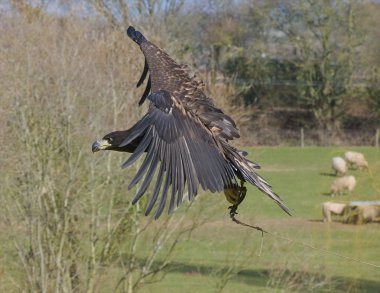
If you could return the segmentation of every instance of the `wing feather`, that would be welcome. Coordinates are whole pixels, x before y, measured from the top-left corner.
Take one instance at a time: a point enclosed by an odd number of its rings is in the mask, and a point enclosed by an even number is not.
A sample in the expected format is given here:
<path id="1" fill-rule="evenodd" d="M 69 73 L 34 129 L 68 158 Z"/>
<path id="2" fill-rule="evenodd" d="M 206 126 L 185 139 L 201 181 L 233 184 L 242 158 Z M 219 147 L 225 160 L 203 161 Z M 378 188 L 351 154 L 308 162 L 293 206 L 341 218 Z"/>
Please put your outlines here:
<path id="1" fill-rule="evenodd" d="M 154 153 L 154 158 L 153 156 L 152 162 L 148 171 L 145 178 L 144 179 L 143 183 L 139 189 L 133 201 L 131 202 L 134 204 L 139 200 L 146 191 L 149 186 L 150 182 L 151 182 L 157 166 L 159 161 L 157 153 Z"/>
<path id="2" fill-rule="evenodd" d="M 172 166 L 171 171 L 172 187 L 170 199 L 169 209 L 169 213 L 170 213 L 174 210 L 175 204 L 175 194 L 176 196 L 178 189 L 179 191 L 179 182 L 178 177 L 182 168 L 178 168 L 177 151 L 174 145 L 174 150 L 171 154 L 171 160 Z M 169 177 L 169 172 L 168 175 Z"/>
<path id="3" fill-rule="evenodd" d="M 117 147 L 121 147 L 119 148 L 126 146 L 136 139 L 137 138 L 144 134 L 144 133 L 149 126 L 149 120 L 147 119 L 149 114 L 149 111 L 144 117 L 129 130 L 129 134 L 128 137 Z"/>
<path id="4" fill-rule="evenodd" d="M 185 176 L 186 176 L 185 180 L 187 180 L 188 199 L 191 200 L 197 193 L 198 182 L 195 174 L 195 168 L 193 164 L 193 162 L 190 157 L 190 151 L 186 140 L 183 136 L 180 140 L 180 145 L 182 161 L 185 168 Z"/>
<path id="5" fill-rule="evenodd" d="M 153 188 L 152 195 L 148 203 L 145 214 L 149 214 L 158 201 L 158 206 L 155 213 L 155 219 L 161 215 L 165 207 L 169 190 L 171 190 L 170 197 L 169 212 L 173 211 L 175 207 L 181 204 L 186 188 L 189 200 L 193 199 L 198 194 L 200 186 L 203 190 L 220 191 L 231 184 L 233 171 L 229 163 L 220 152 L 210 132 L 205 130 L 199 122 L 186 115 L 179 109 L 173 105 L 169 93 L 152 93 L 149 97 L 151 101 L 148 113 L 131 129 L 130 136 L 121 145 L 128 144 L 135 137 L 143 137 L 139 145 L 131 156 L 122 166 L 127 167 L 134 162 L 145 152 L 147 153 L 140 168 L 128 187 L 131 188 L 143 179 L 143 181 L 133 201 L 133 205 L 140 199 L 147 190 L 157 172 L 156 182 Z"/>
<path id="6" fill-rule="evenodd" d="M 139 182 L 146 172 L 152 161 L 153 157 L 155 153 L 156 152 L 150 150 L 155 148 L 155 143 L 152 143 L 149 148 L 148 152 L 143 162 L 135 176 L 130 183 L 128 187 L 129 190 Z"/>
<path id="7" fill-rule="evenodd" d="M 176 144 L 177 148 L 176 149 L 178 164 L 177 163 L 179 173 L 178 178 L 179 179 L 178 188 L 177 207 L 182 203 L 183 195 L 184 195 L 185 185 L 186 176 L 185 171 L 183 165 L 184 165 L 180 151 L 179 145 L 178 141 Z"/>
<path id="8" fill-rule="evenodd" d="M 145 58 L 144 64 L 144 68 L 141 76 L 136 86 L 137 88 L 141 86 L 145 79 L 147 75 L 149 68 L 147 60 Z"/>
<path id="9" fill-rule="evenodd" d="M 147 85 L 141 98 L 140 99 L 139 103 L 137 104 L 140 106 L 142 105 L 148 96 L 151 90 L 151 79 L 149 76 L 148 80 Z"/>
<path id="10" fill-rule="evenodd" d="M 164 171 L 164 163 L 161 163 L 157 178 L 156 177 L 156 182 L 152 196 L 150 201 L 146 209 L 145 214 L 146 215 L 148 215 L 152 209 L 157 200 L 161 188 Z"/>
<path id="11" fill-rule="evenodd" d="M 148 127 L 150 128 L 147 131 L 147 132 L 142 140 L 131 156 L 128 159 L 122 166 L 122 168 L 126 168 L 128 167 L 136 161 L 146 150 L 150 144 L 152 140 L 151 131 L 152 133 L 152 127 Z"/>
<path id="12" fill-rule="evenodd" d="M 160 202 L 157 209 L 154 217 L 156 218 L 157 220 L 162 213 L 166 203 L 168 188 L 169 190 L 169 184 L 171 181 L 170 177 L 171 173 L 171 170 L 173 166 L 172 161 L 171 163 L 172 158 L 168 147 L 167 149 L 166 158 L 169 160 L 165 161 L 170 163 L 165 164 L 166 174 L 165 181 L 161 197 Z"/>

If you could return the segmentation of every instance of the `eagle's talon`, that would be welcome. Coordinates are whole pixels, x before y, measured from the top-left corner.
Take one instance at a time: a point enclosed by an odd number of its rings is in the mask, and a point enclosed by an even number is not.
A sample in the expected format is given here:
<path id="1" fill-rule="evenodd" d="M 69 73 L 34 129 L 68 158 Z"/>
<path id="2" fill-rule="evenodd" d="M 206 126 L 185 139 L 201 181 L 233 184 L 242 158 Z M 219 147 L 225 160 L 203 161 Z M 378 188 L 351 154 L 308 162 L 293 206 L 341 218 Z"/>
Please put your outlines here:
<path id="1" fill-rule="evenodd" d="M 235 215 L 239 214 L 237 212 L 237 205 L 234 205 L 227 208 L 230 209 L 230 216 L 232 219 Z"/>

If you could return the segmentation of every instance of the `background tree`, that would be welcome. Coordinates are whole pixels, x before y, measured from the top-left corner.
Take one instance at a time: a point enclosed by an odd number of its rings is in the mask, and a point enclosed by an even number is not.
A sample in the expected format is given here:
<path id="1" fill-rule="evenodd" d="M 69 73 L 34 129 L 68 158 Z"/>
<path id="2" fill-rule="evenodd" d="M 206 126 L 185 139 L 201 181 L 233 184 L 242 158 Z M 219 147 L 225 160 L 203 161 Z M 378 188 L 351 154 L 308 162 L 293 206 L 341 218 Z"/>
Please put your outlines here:
<path id="1" fill-rule="evenodd" d="M 279 6 L 275 15 L 278 20 L 278 28 L 285 33 L 294 50 L 295 55 L 291 57 L 296 67 L 296 74 L 299 87 L 299 93 L 306 106 L 312 111 L 320 126 L 327 131 L 339 129 L 340 119 L 346 110 L 346 95 L 351 89 L 353 62 L 353 49 L 358 45 L 353 38 L 355 37 L 354 8 L 354 2 L 332 1 L 311 1 L 296 1 L 285 3 Z"/>

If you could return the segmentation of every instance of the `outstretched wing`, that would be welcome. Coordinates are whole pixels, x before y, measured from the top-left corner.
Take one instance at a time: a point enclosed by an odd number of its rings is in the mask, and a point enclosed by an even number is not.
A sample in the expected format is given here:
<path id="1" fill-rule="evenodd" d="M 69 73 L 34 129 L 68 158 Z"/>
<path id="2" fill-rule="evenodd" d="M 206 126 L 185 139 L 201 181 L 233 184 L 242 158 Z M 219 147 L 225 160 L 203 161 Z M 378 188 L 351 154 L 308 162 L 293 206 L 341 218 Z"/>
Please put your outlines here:
<path id="1" fill-rule="evenodd" d="M 204 189 L 213 192 L 220 192 L 226 187 L 232 186 L 235 181 L 234 167 L 224 156 L 210 131 L 202 125 L 200 121 L 191 117 L 179 106 L 167 91 L 159 91 L 151 94 L 147 97 L 151 102 L 148 113 L 130 130 L 129 137 L 121 143 L 119 147 L 126 146 L 137 137 L 144 135 L 139 145 L 127 161 L 123 164 L 124 168 L 128 167 L 146 152 L 144 160 L 140 168 L 128 187 L 130 189 L 143 179 L 141 185 L 133 201 L 134 204 L 143 196 L 156 174 L 157 178 L 145 214 L 149 214 L 159 198 L 158 207 L 155 214 L 156 219 L 160 216 L 164 208 L 170 190 L 170 198 L 169 213 L 182 202 L 185 189 L 187 189 L 189 201 L 196 196 L 200 186 Z"/>
<path id="2" fill-rule="evenodd" d="M 145 57 L 145 63 L 142 75 L 137 85 L 140 86 L 145 79 L 149 70 L 149 79 L 144 93 L 139 102 L 139 106 L 144 102 L 150 92 L 166 91 L 175 97 L 187 111 L 198 117 L 207 128 L 212 131 L 214 135 L 219 136 L 224 139 L 231 140 L 240 137 L 239 132 L 233 119 L 215 106 L 211 99 L 205 96 L 203 83 L 194 76 L 190 76 L 187 66 L 183 66 L 176 63 L 169 55 L 152 43 L 147 40 L 140 32 L 135 30 L 133 27 L 128 27 L 127 33 L 139 46 Z"/>

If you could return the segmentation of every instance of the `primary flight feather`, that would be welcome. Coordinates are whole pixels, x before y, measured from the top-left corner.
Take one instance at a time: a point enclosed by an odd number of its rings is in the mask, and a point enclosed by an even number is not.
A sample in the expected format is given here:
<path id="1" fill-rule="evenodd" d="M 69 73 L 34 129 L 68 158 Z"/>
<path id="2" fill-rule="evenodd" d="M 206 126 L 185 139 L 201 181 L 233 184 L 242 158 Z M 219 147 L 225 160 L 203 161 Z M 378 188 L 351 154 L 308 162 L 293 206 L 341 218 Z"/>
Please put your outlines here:
<path id="1" fill-rule="evenodd" d="M 231 212 L 235 213 L 238 206 L 244 198 L 246 193 L 245 182 L 249 182 L 274 200 L 286 213 L 291 214 L 278 195 L 273 192 L 270 185 L 254 171 L 260 166 L 248 160 L 245 152 L 239 151 L 227 142 L 240 137 L 239 132 L 233 119 L 215 106 L 212 100 L 205 95 L 202 83 L 190 75 L 184 66 L 179 65 L 162 50 L 150 42 L 138 31 L 130 26 L 127 31 L 128 36 L 139 45 L 141 50 L 145 57 L 145 63 L 143 72 L 136 86 L 141 87 L 149 73 L 146 88 L 139 102 L 140 106 L 147 98 L 150 102 L 148 112 L 134 126 L 127 130 L 111 132 L 92 144 L 93 152 L 101 150 L 110 150 L 133 153 L 121 167 L 127 168 L 144 154 L 146 154 L 139 169 L 129 185 L 129 189 L 140 183 L 137 193 L 133 201 L 134 205 L 144 194 L 152 183 L 153 189 L 145 212 L 147 216 L 156 205 L 155 215 L 156 219 L 161 215 L 168 201 L 168 212 L 171 213 L 175 207 L 180 205 L 186 192 L 189 200 L 193 199 L 202 189 L 214 192 L 224 192 L 228 201 L 232 203 Z M 156 175 L 155 184 L 153 179 Z"/>

